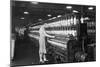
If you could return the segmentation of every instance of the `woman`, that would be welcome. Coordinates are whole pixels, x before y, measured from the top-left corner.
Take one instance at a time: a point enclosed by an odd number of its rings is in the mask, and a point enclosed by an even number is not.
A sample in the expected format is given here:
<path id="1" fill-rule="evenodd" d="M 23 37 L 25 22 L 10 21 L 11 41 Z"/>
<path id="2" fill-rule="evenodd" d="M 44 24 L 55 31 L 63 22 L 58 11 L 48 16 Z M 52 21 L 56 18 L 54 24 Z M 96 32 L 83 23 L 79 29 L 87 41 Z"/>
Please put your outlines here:
<path id="1" fill-rule="evenodd" d="M 39 52 L 40 62 L 43 63 L 46 61 L 47 61 L 45 54 L 46 54 L 46 48 L 45 41 L 45 37 L 55 38 L 54 37 L 56 36 L 51 36 L 46 33 L 45 29 L 46 23 L 40 27 L 39 34 L 40 34 L 39 41 Z"/>

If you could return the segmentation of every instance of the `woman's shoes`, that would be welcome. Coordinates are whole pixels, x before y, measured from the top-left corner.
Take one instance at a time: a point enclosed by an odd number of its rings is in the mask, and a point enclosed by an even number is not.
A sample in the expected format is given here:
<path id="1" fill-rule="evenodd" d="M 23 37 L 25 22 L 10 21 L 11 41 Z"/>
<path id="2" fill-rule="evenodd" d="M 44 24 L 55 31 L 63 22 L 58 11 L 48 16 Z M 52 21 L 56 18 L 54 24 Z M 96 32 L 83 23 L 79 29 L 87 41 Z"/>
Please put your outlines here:
<path id="1" fill-rule="evenodd" d="M 48 62 L 48 60 L 43 60 L 45 61 L 41 60 L 40 59 L 40 63 L 43 64 Z"/>
<path id="2" fill-rule="evenodd" d="M 40 60 L 40 63 L 44 63 L 44 61 L 42 60 Z"/>
<path id="3" fill-rule="evenodd" d="M 45 59 L 44 59 L 44 61 L 49 61 Z"/>

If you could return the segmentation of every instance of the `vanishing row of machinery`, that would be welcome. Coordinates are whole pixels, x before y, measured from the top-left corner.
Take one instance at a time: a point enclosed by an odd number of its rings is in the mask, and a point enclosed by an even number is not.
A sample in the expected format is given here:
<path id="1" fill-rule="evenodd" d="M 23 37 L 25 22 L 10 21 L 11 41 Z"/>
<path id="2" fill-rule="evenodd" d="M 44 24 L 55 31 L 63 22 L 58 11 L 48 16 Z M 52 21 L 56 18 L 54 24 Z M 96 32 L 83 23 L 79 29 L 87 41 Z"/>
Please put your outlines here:
<path id="1" fill-rule="evenodd" d="M 47 34 L 55 36 L 55 38 L 48 38 L 47 36 L 46 41 L 47 56 L 51 56 L 50 57 L 52 56 L 54 60 L 54 63 L 63 62 L 75 62 L 84 61 L 86 56 L 86 54 L 84 50 L 84 42 L 83 38 L 87 37 L 86 36 L 86 28 L 81 28 L 80 29 L 82 20 L 80 15 L 78 14 L 67 14 L 65 15 L 60 17 L 48 19 L 48 20 L 40 22 L 36 24 L 31 25 L 30 27 L 29 25 L 29 34 L 28 32 L 29 37 L 34 38 L 38 40 L 39 38 L 39 30 L 42 24 L 43 25 L 45 23 L 47 23 L 45 27 L 45 30 Z"/>

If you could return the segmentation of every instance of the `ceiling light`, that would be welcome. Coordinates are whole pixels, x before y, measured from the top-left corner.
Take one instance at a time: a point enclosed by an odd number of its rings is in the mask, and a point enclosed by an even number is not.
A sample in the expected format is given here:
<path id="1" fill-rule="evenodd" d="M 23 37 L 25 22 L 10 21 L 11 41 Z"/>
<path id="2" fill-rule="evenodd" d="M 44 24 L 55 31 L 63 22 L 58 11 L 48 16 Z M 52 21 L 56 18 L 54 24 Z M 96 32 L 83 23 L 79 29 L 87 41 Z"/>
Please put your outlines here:
<path id="1" fill-rule="evenodd" d="M 57 18 L 55 17 L 51 18 L 53 19 Z"/>
<path id="2" fill-rule="evenodd" d="M 50 20 L 52 20 L 52 18 L 47 19 Z"/>
<path id="3" fill-rule="evenodd" d="M 38 2 L 34 1 L 30 2 L 33 4 L 38 4 Z"/>
<path id="4" fill-rule="evenodd" d="M 19 18 L 22 19 L 26 19 L 23 17 Z"/>
<path id="5" fill-rule="evenodd" d="M 51 17 L 51 14 L 48 14 L 48 17 Z"/>
<path id="6" fill-rule="evenodd" d="M 29 12 L 25 11 L 24 14 L 29 14 Z"/>
<path id="7" fill-rule="evenodd" d="M 88 7 L 89 10 L 93 10 L 93 7 Z"/>
<path id="8" fill-rule="evenodd" d="M 72 9 L 72 6 L 66 6 L 67 9 Z"/>
<path id="9" fill-rule="evenodd" d="M 59 15 L 56 17 L 61 17 L 63 15 Z"/>
<path id="10" fill-rule="evenodd" d="M 73 13 L 78 13 L 78 11 L 77 10 L 73 10 Z"/>

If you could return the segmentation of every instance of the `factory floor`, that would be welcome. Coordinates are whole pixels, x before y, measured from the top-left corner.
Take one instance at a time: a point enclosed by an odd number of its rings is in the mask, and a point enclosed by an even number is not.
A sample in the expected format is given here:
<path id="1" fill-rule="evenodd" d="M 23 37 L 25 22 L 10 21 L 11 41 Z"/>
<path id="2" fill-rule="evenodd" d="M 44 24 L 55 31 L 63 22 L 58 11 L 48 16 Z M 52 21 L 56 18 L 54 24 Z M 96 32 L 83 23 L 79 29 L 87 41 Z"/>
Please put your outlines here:
<path id="1" fill-rule="evenodd" d="M 39 62 L 38 48 L 38 46 L 35 46 L 39 44 L 35 44 L 38 42 L 34 41 L 34 42 L 30 40 L 19 39 L 15 41 L 15 48 L 14 57 L 13 64 L 16 65 L 23 65 L 21 66 L 25 65 L 38 64 Z"/>
<path id="2" fill-rule="evenodd" d="M 39 50 L 38 52 L 39 48 L 38 49 L 39 45 L 38 47 L 38 41 L 34 39 L 30 40 L 32 39 L 17 39 L 15 42 L 15 48 L 13 61 L 11 62 L 13 66 L 22 66 L 33 65 L 37 65 L 41 64 L 39 61 Z M 51 61 L 53 63 L 54 62 L 53 57 L 52 57 L 48 55 L 47 58 L 49 61 L 43 64 L 48 64 L 49 63 L 50 65 Z"/>
<path id="3" fill-rule="evenodd" d="M 28 66 L 35 65 L 40 65 L 41 63 L 39 61 L 39 42 L 35 39 L 26 38 L 24 39 L 17 39 L 15 42 L 14 56 L 13 60 L 11 62 L 12 66 L 25 66 L 30 65 Z M 46 64 L 52 64 L 56 63 L 53 56 L 49 55 L 46 55 L 48 62 L 43 63 Z M 91 53 L 90 51 L 89 53 Z M 92 61 L 91 59 L 90 61 Z"/>

